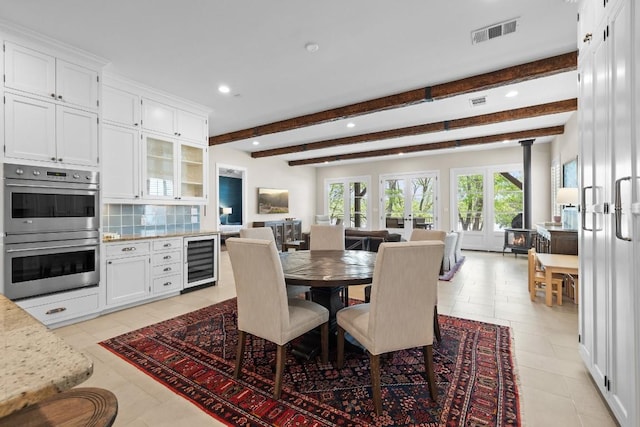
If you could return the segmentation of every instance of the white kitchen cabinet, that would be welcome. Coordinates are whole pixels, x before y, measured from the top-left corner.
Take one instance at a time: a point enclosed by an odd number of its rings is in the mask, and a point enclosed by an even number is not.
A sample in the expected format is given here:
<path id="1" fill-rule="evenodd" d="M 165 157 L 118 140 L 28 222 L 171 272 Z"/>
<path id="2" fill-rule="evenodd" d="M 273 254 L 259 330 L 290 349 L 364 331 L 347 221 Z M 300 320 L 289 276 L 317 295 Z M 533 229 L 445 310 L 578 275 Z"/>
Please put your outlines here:
<path id="1" fill-rule="evenodd" d="M 69 323 L 76 322 L 80 319 L 90 317 L 96 317 L 99 313 L 99 287 L 94 287 L 86 288 L 39 297 L 24 299 L 15 303 L 24 309 L 31 315 L 47 326 L 63 326 Z"/>
<path id="2" fill-rule="evenodd" d="M 141 198 L 140 179 L 140 148 L 141 144 L 140 133 L 137 129 L 106 124 L 102 124 L 102 133 L 103 150 L 102 159 L 103 170 L 102 179 L 103 200 L 118 199 L 124 199 L 129 200 Z"/>
<path id="3" fill-rule="evenodd" d="M 184 110 L 147 98 L 143 98 L 142 103 L 142 127 L 146 130 L 196 142 L 203 144 L 207 144 L 208 133 L 207 122 L 208 120 L 206 116 L 200 115 Z"/>
<path id="4" fill-rule="evenodd" d="M 150 284 L 150 243 L 146 241 L 137 241 L 137 242 L 106 244 L 106 306 L 114 306 L 146 299 L 151 293 Z"/>
<path id="5" fill-rule="evenodd" d="M 187 143 L 177 139 L 155 134 L 143 134 L 143 146 L 144 158 L 143 169 L 144 197 L 151 199 L 197 202 L 205 202 L 207 185 L 206 179 L 207 173 L 207 165 L 206 158 L 207 148 L 200 145 Z"/>
<path id="6" fill-rule="evenodd" d="M 5 157 L 12 158 L 45 161 L 71 165 L 98 166 L 98 121 L 97 114 L 34 98 L 27 97 L 9 92 L 5 92 Z"/>
<path id="7" fill-rule="evenodd" d="M 594 0 L 592 4 L 596 24 L 591 41 L 579 36 L 578 42 L 586 44 L 581 48 L 579 69 L 580 85 L 578 121 L 580 142 L 581 187 L 580 274 L 579 335 L 581 357 L 620 425 L 637 427 L 639 419 L 640 397 L 638 393 L 639 373 L 638 325 L 640 320 L 636 307 L 639 301 L 637 268 L 639 227 L 633 216 L 633 205 L 638 203 L 638 172 L 632 162 L 638 151 L 633 135 L 640 130 L 631 113 L 640 106 L 640 93 L 633 91 L 635 83 L 640 81 L 632 41 L 634 17 L 639 13 L 634 2 L 627 0 L 613 2 Z"/>
<path id="8" fill-rule="evenodd" d="M 140 96 L 111 86 L 103 85 L 103 90 L 102 97 L 103 101 L 102 118 L 103 122 L 130 127 L 139 127 L 140 123 Z"/>
<path id="9" fill-rule="evenodd" d="M 48 98 L 69 106 L 94 111 L 98 110 L 98 90 L 99 82 L 98 71 L 57 58 L 51 55 L 10 42 L 5 42 L 5 87 Z"/>
<path id="10" fill-rule="evenodd" d="M 152 265 L 152 284 L 151 288 L 154 295 L 159 295 L 183 290 L 182 238 L 172 238 L 170 239 L 153 240 Z"/>

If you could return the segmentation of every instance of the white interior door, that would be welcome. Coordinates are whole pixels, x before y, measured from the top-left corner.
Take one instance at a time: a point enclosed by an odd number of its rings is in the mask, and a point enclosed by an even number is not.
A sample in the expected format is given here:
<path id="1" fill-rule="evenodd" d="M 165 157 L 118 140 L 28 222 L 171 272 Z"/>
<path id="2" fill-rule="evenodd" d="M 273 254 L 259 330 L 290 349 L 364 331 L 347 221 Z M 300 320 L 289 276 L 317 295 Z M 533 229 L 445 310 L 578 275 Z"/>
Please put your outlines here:
<path id="1" fill-rule="evenodd" d="M 401 234 L 403 238 L 409 240 L 413 228 L 421 228 L 434 229 L 438 228 L 437 223 L 437 187 L 438 179 L 437 174 L 428 172 L 417 173 L 394 175 L 385 175 L 381 177 L 380 185 L 381 203 L 380 210 L 381 214 L 380 219 L 381 228 L 385 228 L 391 232 Z"/>

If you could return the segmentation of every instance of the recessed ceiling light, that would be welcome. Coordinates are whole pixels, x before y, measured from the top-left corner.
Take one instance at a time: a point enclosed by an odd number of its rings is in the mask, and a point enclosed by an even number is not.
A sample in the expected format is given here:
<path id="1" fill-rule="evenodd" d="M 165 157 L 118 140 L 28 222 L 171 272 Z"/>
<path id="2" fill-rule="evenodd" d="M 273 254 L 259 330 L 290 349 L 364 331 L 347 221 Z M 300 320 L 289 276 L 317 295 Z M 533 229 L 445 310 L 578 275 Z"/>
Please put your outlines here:
<path id="1" fill-rule="evenodd" d="M 348 122 L 346 126 L 349 128 L 351 128 L 355 127 L 355 124 L 352 122 Z"/>
<path id="2" fill-rule="evenodd" d="M 254 140 L 252 144 L 255 146 L 259 145 L 261 143 L 257 140 Z"/>
<path id="3" fill-rule="evenodd" d="M 313 53 L 317 52 L 319 50 L 319 46 L 317 43 L 311 42 L 307 42 L 309 43 L 305 44 L 305 48 L 308 52 Z"/>
<path id="4" fill-rule="evenodd" d="M 229 86 L 225 85 L 221 85 L 218 87 L 218 91 L 225 94 L 230 93 L 230 89 Z"/>
<path id="5" fill-rule="evenodd" d="M 401 152 L 397 154 L 400 156 L 405 155 L 403 154 L 405 153 Z"/>
<path id="6" fill-rule="evenodd" d="M 502 143 L 504 144 L 509 143 L 509 140 L 503 140 Z"/>
<path id="7" fill-rule="evenodd" d="M 518 95 L 518 91 L 514 90 L 509 91 L 505 96 L 508 97 L 514 97 Z"/>

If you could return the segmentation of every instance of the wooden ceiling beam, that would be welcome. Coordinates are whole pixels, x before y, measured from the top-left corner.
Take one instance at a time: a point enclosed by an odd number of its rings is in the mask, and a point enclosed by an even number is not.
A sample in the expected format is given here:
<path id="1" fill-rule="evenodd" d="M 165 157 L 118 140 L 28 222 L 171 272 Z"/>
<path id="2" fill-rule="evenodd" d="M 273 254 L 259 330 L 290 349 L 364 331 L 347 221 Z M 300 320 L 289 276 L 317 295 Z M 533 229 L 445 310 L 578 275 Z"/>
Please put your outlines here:
<path id="1" fill-rule="evenodd" d="M 577 69 L 577 51 L 560 55 L 466 78 L 413 90 L 332 109 L 305 115 L 255 127 L 214 136 L 209 138 L 209 145 L 217 145 L 300 128 L 390 109 L 403 107 L 414 104 L 446 98 L 462 94 L 525 81 L 573 70 Z"/>
<path id="2" fill-rule="evenodd" d="M 517 140 L 534 138 L 554 135 L 558 135 L 564 133 L 564 125 L 551 127 L 534 129 L 479 137 L 422 144 L 418 145 L 397 147 L 392 148 L 345 154 L 289 161 L 289 166 L 296 166 L 338 161 L 365 158 L 395 155 L 402 153 L 410 153 L 476 145 L 492 143 L 505 140 Z"/>
<path id="3" fill-rule="evenodd" d="M 458 119 L 438 122 L 382 131 L 339 138 L 291 146 L 252 152 L 250 157 L 259 158 L 322 149 L 338 146 L 412 136 L 468 127 L 492 124 L 515 120 L 573 111 L 577 110 L 577 98 L 566 100 L 481 115 Z"/>

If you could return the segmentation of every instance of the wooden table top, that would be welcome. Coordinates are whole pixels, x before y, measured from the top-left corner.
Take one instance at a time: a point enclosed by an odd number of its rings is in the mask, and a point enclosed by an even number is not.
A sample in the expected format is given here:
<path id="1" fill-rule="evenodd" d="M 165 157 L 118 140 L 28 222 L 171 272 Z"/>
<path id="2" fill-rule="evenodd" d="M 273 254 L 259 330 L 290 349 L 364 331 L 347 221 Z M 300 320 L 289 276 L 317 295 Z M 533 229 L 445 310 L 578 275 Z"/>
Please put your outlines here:
<path id="1" fill-rule="evenodd" d="M 317 251 L 304 250 L 292 252 L 284 252 L 280 254 L 286 284 L 322 287 L 332 287 L 367 284 L 372 282 L 375 260 L 378 253 L 358 250 L 345 250 Z"/>
<path id="2" fill-rule="evenodd" d="M 542 265 L 546 267 L 562 268 L 569 269 L 573 269 L 578 270 L 579 260 L 577 255 L 554 254 L 546 253 L 536 253 L 536 256 Z"/>
<path id="3" fill-rule="evenodd" d="M 0 417 L 10 414 L 26 406 L 40 401 L 59 392 L 66 390 L 86 380 L 93 373 L 93 363 L 84 355 L 70 346 L 62 339 L 5 296 L 0 295 L 0 339 L 3 343 L 0 347 L 0 379 Z"/>

